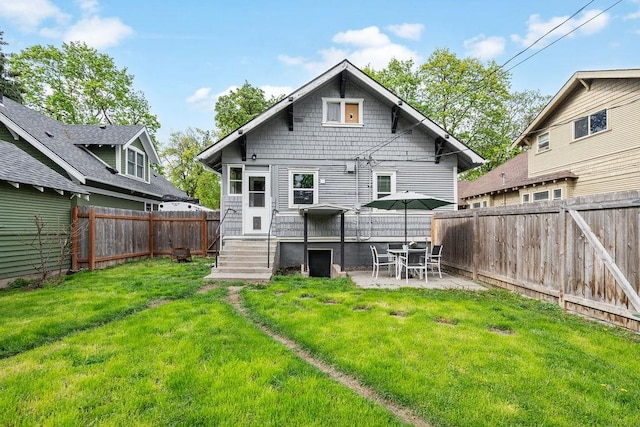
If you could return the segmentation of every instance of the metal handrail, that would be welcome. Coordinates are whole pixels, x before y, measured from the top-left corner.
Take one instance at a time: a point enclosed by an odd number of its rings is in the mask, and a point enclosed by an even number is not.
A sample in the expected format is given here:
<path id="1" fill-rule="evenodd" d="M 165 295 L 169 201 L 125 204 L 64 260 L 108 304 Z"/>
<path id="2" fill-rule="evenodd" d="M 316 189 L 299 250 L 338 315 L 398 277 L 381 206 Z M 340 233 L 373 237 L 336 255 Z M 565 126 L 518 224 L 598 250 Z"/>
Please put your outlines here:
<path id="1" fill-rule="evenodd" d="M 267 242 L 268 240 L 267 257 L 267 268 L 270 268 L 270 243 L 271 233 L 273 222 L 275 217 L 274 213 L 278 213 L 278 210 L 274 208 L 271 213 L 271 218 L 268 233 L 268 237 Z"/>
<path id="2" fill-rule="evenodd" d="M 216 244 L 216 253 L 215 268 L 219 267 L 218 266 L 218 259 L 220 252 L 220 229 L 229 211 L 233 211 L 231 212 L 236 213 L 238 212 L 234 209 L 232 208 L 227 208 L 215 231 L 214 236 Z"/>

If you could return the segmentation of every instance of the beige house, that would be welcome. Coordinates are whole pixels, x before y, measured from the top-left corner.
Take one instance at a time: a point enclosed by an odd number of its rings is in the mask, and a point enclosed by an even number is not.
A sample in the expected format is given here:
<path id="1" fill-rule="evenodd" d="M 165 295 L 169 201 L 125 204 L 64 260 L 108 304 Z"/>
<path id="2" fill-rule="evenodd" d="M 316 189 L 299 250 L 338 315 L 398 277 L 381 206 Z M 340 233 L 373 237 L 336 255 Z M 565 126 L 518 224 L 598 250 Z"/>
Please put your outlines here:
<path id="1" fill-rule="evenodd" d="M 528 151 L 471 183 L 461 183 L 458 193 L 463 202 L 471 207 L 495 206 L 567 198 L 595 194 L 640 189 L 640 69 L 621 70 L 587 71 L 575 73 L 530 125 L 513 143 L 513 147 L 526 147 Z"/>

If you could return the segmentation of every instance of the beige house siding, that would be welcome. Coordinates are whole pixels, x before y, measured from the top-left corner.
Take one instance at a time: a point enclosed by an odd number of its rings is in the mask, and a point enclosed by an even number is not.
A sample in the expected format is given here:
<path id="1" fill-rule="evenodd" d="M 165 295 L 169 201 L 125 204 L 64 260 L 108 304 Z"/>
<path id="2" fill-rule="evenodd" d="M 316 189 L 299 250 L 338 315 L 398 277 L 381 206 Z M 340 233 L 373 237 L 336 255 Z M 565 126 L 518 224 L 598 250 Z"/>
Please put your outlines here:
<path id="1" fill-rule="evenodd" d="M 579 177 L 572 192 L 568 197 L 616 191 L 640 189 L 640 101 L 640 79 L 595 79 L 592 83 L 589 91 L 581 84 L 568 97 L 564 104 L 559 106 L 551 117 L 540 126 L 538 132 L 531 136 L 529 155 L 529 178 L 569 169 Z M 607 130 L 577 140 L 573 139 L 574 120 L 596 112 L 607 108 Z M 549 150 L 537 153 L 537 136 L 549 131 Z"/>

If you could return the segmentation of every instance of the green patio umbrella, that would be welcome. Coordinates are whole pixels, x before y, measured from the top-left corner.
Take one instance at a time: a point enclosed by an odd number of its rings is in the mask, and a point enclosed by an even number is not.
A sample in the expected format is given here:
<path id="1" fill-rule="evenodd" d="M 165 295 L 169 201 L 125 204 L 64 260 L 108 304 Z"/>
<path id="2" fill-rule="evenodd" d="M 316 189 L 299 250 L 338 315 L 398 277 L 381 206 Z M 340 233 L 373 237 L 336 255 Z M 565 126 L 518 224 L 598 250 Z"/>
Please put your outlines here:
<path id="1" fill-rule="evenodd" d="M 407 209 L 426 210 L 431 210 L 443 206 L 455 203 L 419 193 L 410 191 L 402 191 L 371 201 L 363 206 L 388 210 L 397 210 L 404 209 L 404 234 L 405 246 L 407 243 Z"/>

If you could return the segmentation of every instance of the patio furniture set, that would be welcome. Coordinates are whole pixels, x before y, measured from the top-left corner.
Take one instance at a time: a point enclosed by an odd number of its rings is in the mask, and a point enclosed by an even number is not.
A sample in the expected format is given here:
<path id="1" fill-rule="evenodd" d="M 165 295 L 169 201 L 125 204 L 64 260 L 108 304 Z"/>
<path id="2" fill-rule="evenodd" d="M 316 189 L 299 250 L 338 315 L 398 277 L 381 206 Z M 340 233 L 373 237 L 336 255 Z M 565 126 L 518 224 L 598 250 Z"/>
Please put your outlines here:
<path id="1" fill-rule="evenodd" d="M 400 280 L 403 276 L 408 284 L 409 275 L 417 274 L 428 283 L 428 270 L 430 269 L 434 275 L 437 268 L 439 278 L 442 278 L 441 267 L 441 263 L 442 245 L 435 245 L 430 248 L 428 244 L 425 248 L 412 248 L 407 245 L 400 245 L 388 244 L 387 253 L 379 255 L 376 246 L 372 245 L 370 247 L 373 261 L 372 276 L 377 280 L 380 267 L 387 267 L 390 275 L 395 274 L 396 279 Z"/>

